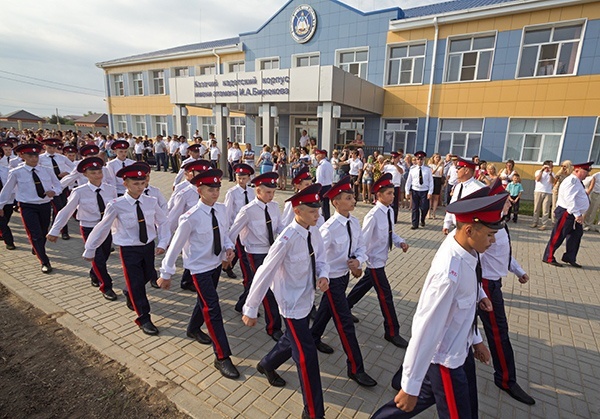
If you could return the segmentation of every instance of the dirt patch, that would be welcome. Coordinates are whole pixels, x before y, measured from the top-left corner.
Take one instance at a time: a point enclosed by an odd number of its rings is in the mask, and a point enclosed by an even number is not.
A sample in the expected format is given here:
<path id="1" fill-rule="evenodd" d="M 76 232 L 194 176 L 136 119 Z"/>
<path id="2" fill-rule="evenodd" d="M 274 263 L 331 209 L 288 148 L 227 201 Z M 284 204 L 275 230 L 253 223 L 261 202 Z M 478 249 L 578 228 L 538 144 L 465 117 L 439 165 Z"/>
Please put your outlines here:
<path id="1" fill-rule="evenodd" d="M 89 347 L 70 332 L 62 327 L 53 319 L 11 294 L 7 289 L 0 285 L 0 417 L 12 418 L 189 418 L 177 410 L 175 405 L 156 389 L 152 388 L 135 376 L 126 368 Z"/>

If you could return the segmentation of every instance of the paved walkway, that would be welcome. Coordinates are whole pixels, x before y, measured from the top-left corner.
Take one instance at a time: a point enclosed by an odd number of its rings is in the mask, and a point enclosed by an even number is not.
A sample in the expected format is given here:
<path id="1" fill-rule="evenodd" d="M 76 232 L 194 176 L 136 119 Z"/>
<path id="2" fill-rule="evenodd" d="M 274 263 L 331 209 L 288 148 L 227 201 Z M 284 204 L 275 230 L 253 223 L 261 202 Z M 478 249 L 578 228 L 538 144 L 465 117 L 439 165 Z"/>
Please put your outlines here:
<path id="1" fill-rule="evenodd" d="M 275 343 L 264 333 L 264 319 L 254 328 L 245 327 L 233 307 L 242 289 L 240 279 L 221 278 L 219 290 L 225 325 L 241 378 L 235 381 L 225 379 L 214 369 L 212 347 L 198 344 L 185 337 L 185 330 L 196 296 L 175 287 L 170 291 L 148 288 L 154 322 L 162 332 L 157 338 L 144 335 L 133 322 L 134 315 L 126 307 L 120 290 L 125 287 L 118 256 L 114 253 L 108 262 L 120 300 L 108 303 L 88 281 L 89 265 L 81 258 L 82 246 L 76 221 L 70 220 L 71 240 L 47 244 L 54 269 L 51 275 L 41 275 L 39 264 L 32 254 L 18 216 L 11 222 L 18 250 L 10 252 L 3 249 L 0 258 L 0 281 L 15 293 L 49 314 L 99 351 L 125 365 L 148 383 L 159 388 L 184 411 L 194 417 L 284 418 L 301 416 L 302 400 L 294 362 L 286 362 L 279 371 L 288 383 L 285 388 L 273 388 L 255 369 L 257 362 Z M 600 417 L 598 389 L 600 381 L 600 233 L 584 234 L 578 260 L 586 269 L 556 268 L 539 261 L 550 233 L 529 229 L 529 217 L 522 217 L 519 224 L 511 224 L 514 254 L 531 276 L 530 284 L 520 285 L 512 274 L 505 282 L 504 290 L 520 384 L 538 401 L 534 407 L 528 407 L 513 400 L 494 386 L 491 367 L 478 363 L 478 383 L 481 417 L 524 418 L 583 418 Z M 362 320 L 357 326 L 357 336 L 361 344 L 367 372 L 380 383 L 372 389 L 362 388 L 346 377 L 345 356 L 336 332 L 330 323 L 323 340 L 335 348 L 333 355 L 319 354 L 327 418 L 366 418 L 396 394 L 389 384 L 405 353 L 383 339 L 382 318 L 374 292 L 369 293 L 353 311 Z M 403 336 L 410 337 L 410 326 L 423 281 L 431 260 L 442 239 L 440 219 L 432 220 L 425 229 L 409 230 L 409 212 L 402 211 L 396 230 L 412 246 L 406 255 L 397 249 L 392 251 L 387 267 Z M 168 198 L 173 174 L 152 172 L 152 183 L 161 188 Z M 354 214 L 361 220 L 371 206 L 360 203 Z M 281 204 L 291 193 L 277 192 L 276 200 Z M 433 408 L 421 417 L 436 417 Z M 225 180 L 222 195 L 231 184 Z M 175 280 L 178 285 L 180 267 Z"/>

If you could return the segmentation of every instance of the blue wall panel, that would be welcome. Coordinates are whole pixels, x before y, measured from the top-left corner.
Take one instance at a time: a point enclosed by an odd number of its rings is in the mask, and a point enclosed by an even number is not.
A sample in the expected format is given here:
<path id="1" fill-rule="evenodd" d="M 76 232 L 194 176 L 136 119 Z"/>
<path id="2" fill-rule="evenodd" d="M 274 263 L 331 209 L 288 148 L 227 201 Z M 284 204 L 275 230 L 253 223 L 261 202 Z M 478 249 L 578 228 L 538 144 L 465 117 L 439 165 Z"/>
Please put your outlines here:
<path id="1" fill-rule="evenodd" d="M 569 159 L 574 163 L 588 161 L 590 151 L 596 125 L 597 118 L 593 117 L 570 117 L 568 120 L 561 156 L 561 160 Z"/>
<path id="2" fill-rule="evenodd" d="M 508 124 L 508 118 L 486 118 L 484 122 L 484 128 L 480 153 L 480 157 L 482 160 L 498 162 L 503 160 L 504 146 Z"/>

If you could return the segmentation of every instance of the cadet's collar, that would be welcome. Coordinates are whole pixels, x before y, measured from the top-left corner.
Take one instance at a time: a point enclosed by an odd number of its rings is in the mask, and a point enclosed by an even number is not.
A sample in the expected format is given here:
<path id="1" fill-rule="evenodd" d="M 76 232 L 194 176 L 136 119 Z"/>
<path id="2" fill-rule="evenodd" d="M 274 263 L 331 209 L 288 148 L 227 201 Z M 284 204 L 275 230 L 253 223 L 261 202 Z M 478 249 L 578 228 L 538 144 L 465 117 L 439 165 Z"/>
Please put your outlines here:
<path id="1" fill-rule="evenodd" d="M 101 182 L 101 185 L 97 187 L 98 186 L 93 185 L 92 183 L 88 181 L 87 184 L 88 187 L 94 192 L 98 189 L 102 189 L 103 185 Z"/>
<path id="2" fill-rule="evenodd" d="M 258 199 L 258 197 L 256 197 L 252 200 L 255 201 L 255 206 L 256 204 L 259 208 L 263 209 L 269 205 L 265 203 Z"/>
<path id="3" fill-rule="evenodd" d="M 478 262 L 477 252 L 473 251 L 475 254 L 470 253 L 459 244 L 455 239 L 456 229 L 450 233 L 452 236 L 451 244 L 452 248 L 473 270 L 475 270 Z"/>
<path id="4" fill-rule="evenodd" d="M 377 201 L 375 207 L 387 213 L 390 207 L 388 206 L 386 206 L 379 201 Z"/>
<path id="5" fill-rule="evenodd" d="M 471 177 L 471 178 L 463 182 L 461 182 L 464 186 L 469 185 L 467 184 L 471 183 L 476 180 L 475 177 Z"/>
<path id="6" fill-rule="evenodd" d="M 350 217 L 347 218 L 336 211 L 332 217 L 343 225 L 346 226 L 346 224 L 350 221 Z"/>
<path id="7" fill-rule="evenodd" d="M 136 199 L 131 196 L 127 190 L 126 193 L 124 195 L 125 198 L 130 205 L 135 205 L 135 202 L 139 200 L 140 201 L 143 199 L 141 198 L 145 195 L 143 193 Z"/>
<path id="8" fill-rule="evenodd" d="M 214 204 L 213 206 L 209 206 L 202 202 L 202 200 L 199 200 L 198 204 L 199 208 L 207 214 L 210 214 L 212 209 L 214 208 Z"/>
<path id="9" fill-rule="evenodd" d="M 306 239 L 308 236 L 308 234 L 310 227 L 307 229 L 303 227 L 299 224 L 297 222 L 294 217 L 294 219 L 290 225 L 293 228 L 304 238 Z"/>

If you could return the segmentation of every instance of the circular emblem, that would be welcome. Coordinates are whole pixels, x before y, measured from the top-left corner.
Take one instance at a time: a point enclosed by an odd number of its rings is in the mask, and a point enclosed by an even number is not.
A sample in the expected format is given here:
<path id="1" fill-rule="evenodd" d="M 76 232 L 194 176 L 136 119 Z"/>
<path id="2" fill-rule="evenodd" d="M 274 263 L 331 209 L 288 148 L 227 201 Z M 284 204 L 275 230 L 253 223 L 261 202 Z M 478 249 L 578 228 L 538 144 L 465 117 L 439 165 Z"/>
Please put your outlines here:
<path id="1" fill-rule="evenodd" d="M 218 181 L 219 180 L 215 177 L 214 179 L 214 183 L 217 183 Z"/>
<path id="2" fill-rule="evenodd" d="M 142 176 L 142 172 L 140 171 L 138 171 L 138 176 L 142 177 L 140 176 Z"/>
<path id="3" fill-rule="evenodd" d="M 305 43 L 310 40 L 316 31 L 317 19 L 314 9 L 308 5 L 300 5 L 292 13 L 290 21 L 290 32 L 293 39 L 298 43 Z"/>
<path id="4" fill-rule="evenodd" d="M 319 195 L 317 194 L 315 194 L 315 199 L 318 200 L 319 200 Z"/>
<path id="5" fill-rule="evenodd" d="M 91 164 L 94 166 L 98 166 L 98 163 L 94 162 Z"/>

